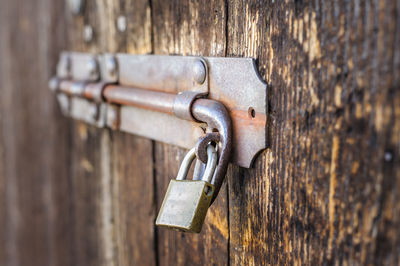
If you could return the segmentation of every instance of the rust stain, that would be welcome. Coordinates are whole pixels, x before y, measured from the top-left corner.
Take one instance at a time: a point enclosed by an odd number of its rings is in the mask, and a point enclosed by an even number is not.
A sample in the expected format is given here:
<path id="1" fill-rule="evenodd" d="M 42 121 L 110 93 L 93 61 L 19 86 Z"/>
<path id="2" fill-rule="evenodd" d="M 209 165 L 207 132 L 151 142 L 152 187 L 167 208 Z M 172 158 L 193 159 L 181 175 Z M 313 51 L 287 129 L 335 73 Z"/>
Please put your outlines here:
<path id="1" fill-rule="evenodd" d="M 250 126 L 265 127 L 267 116 L 263 113 L 255 112 L 255 117 L 249 117 L 249 114 L 247 110 L 246 111 L 240 110 L 231 110 L 230 113 L 232 120 L 237 120 L 239 125 L 243 127 Z"/>

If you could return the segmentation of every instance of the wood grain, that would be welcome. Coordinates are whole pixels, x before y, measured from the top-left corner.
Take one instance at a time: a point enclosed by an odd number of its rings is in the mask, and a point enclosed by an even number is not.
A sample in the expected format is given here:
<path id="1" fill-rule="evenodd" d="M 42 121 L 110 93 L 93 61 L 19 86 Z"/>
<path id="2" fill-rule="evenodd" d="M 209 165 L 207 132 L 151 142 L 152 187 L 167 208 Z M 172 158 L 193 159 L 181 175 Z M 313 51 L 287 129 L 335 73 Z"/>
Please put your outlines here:
<path id="1" fill-rule="evenodd" d="M 269 115 L 271 120 L 270 149 L 259 158 L 254 170 L 239 169 L 229 180 L 230 187 L 230 245 L 231 263 L 237 265 L 283 264 L 383 264 L 394 265 L 399 263 L 399 209 L 398 193 L 400 184 L 399 157 L 400 115 L 399 50 L 399 3 L 383 1 L 297 1 L 286 3 L 266 1 L 228 1 L 228 56 L 253 56 L 258 58 L 260 72 L 269 84 Z"/>
<path id="2" fill-rule="evenodd" d="M 225 35 L 226 13 L 224 1 L 211 1 L 204 5 L 197 1 L 152 1 L 152 8 L 154 48 L 154 54 L 179 54 L 184 55 L 223 56 L 225 52 Z M 198 235 L 188 234 L 175 232 L 164 229 L 158 229 L 158 260 L 160 265 L 226 265 L 228 261 L 228 238 L 227 193 L 224 185 L 217 200 L 209 210 L 202 232 Z M 175 178 L 182 160 L 187 151 L 168 145 L 156 143 L 155 148 L 156 183 L 157 199 L 157 210 L 160 207 L 170 179 Z"/>
<path id="3" fill-rule="evenodd" d="M 61 33 L 65 27 L 63 20 L 58 17 L 63 7 L 62 2 L 42 0 L 34 2 L 19 1 L 1 1 L 0 13 L 0 63 L 1 67 L 0 94 L 1 139 L 0 144 L 1 158 L 3 167 L 0 178 L 4 191 L 1 196 L 4 200 L 1 212 L 3 222 L 1 231 L 2 245 L 4 244 L 2 265 L 70 265 L 69 210 L 68 165 L 60 162 L 68 161 L 68 141 L 67 120 L 62 117 L 55 102 L 54 95 L 48 90 L 47 81 L 51 77 L 60 49 L 65 45 L 65 39 Z"/>
<path id="4" fill-rule="evenodd" d="M 71 121 L 70 131 L 71 135 L 71 155 L 69 164 L 71 189 L 73 219 L 71 223 L 73 227 L 71 231 L 73 237 L 72 244 L 72 265 L 116 265 L 115 242 L 113 236 L 113 195 L 111 163 L 111 139 L 110 132 L 105 129 L 101 129 L 76 121 Z M 68 50 L 97 53 L 108 49 L 110 45 L 107 41 L 109 14 L 104 11 L 103 1 L 86 1 L 86 7 L 82 15 L 75 16 L 67 8 L 65 15 L 68 26 Z M 93 34 L 92 40 L 84 40 L 84 26 L 92 26 Z"/>
<path id="5" fill-rule="evenodd" d="M 4 168 L 4 149 L 2 143 L 4 138 L 3 135 L 3 130 L 0 130 L 0 191 L 0 264 L 3 265 L 6 263 L 6 224 L 7 220 L 6 215 L 6 189 L 5 185 L 6 179 Z M 2 55 L 4 43 L 3 41 L 4 31 L 4 27 L 0 27 L 0 56 Z M 3 86 L 5 78 L 4 64 L 0 64 L 0 86 Z M 3 126 L 4 115 L 4 111 L 0 103 L 0 125 Z M 1 10 L 5 9 L 4 3 L 0 3 L 0 10 Z M 1 11 L 0 12 L 0 16 L 3 15 Z M 2 22 L 0 18 L 0 23 Z"/>
<path id="6" fill-rule="evenodd" d="M 5 185 L 6 179 L 4 167 L 4 159 L 3 134 L 3 130 L 0 130 L 0 264 L 2 265 L 6 264 L 6 225 L 7 221 L 6 214 L 6 189 Z M 0 56 L 3 55 L 5 47 L 5 29 L 4 25 L 0 27 Z M 0 86 L 4 86 L 6 77 L 5 74 L 5 67 L 4 63 L 0 63 Z M 4 18 L 5 2 L 0 2 L 0 23 L 3 24 L 2 18 Z M 3 106 L 4 105 L 0 104 L 0 125 L 3 126 L 4 122 L 4 111 Z"/>
<path id="7" fill-rule="evenodd" d="M 118 265 L 156 265 L 157 260 L 155 251 L 156 243 L 156 238 L 154 226 L 155 214 L 155 205 L 153 151 L 152 141 L 128 134 L 116 132 L 112 134 L 112 141 L 113 151 L 112 155 L 113 181 L 115 183 L 114 204 L 115 213 L 114 218 L 118 256 Z M 121 15 L 125 15 L 127 22 L 127 32 L 117 32 L 116 39 L 119 44 L 118 51 L 139 54 L 145 54 L 151 52 L 151 27 L 150 6 L 147 0 L 139 1 L 125 1 L 116 15 L 114 21 Z"/>
<path id="8" fill-rule="evenodd" d="M 400 2 L 385 0 L 351 1 L 268 1 L 256 0 L 170 1 L 152 0 L 88 1 L 84 15 L 72 15 L 61 0 L 5 0 L 0 2 L 0 265 L 194 265 L 337 264 L 398 265 L 400 258 L 400 19 Z M 269 148 L 258 157 L 252 170 L 230 166 L 227 179 L 217 200 L 209 210 L 202 233 L 197 235 L 179 233 L 154 228 L 154 221 L 170 179 L 175 177 L 186 150 L 126 134 L 97 128 L 62 117 L 54 97 L 47 88 L 47 81 L 53 73 L 60 49 L 90 52 L 115 52 L 221 56 L 248 56 L 257 58 L 259 72 L 268 83 Z M 92 25 L 94 32 L 93 41 L 84 42 L 83 25 Z M 127 30 L 119 33 L 116 22 L 120 14 L 127 17 Z"/>
<path id="9" fill-rule="evenodd" d="M 115 218 L 115 224 L 117 233 L 118 261 L 120 265 L 156 265 L 154 222 L 155 217 L 153 168 L 152 149 L 152 144 L 149 140 L 138 137 L 134 137 L 124 133 L 113 134 L 114 182 L 118 183 L 117 186 L 115 196 L 117 207 Z"/>

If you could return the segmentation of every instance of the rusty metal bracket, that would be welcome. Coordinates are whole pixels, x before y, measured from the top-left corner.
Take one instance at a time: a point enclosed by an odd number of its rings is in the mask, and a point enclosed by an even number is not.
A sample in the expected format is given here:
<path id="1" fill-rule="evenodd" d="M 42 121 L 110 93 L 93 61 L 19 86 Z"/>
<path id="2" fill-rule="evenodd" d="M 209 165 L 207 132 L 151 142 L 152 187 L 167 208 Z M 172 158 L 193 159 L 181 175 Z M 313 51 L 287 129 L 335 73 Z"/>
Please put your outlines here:
<path id="1" fill-rule="evenodd" d="M 216 121 L 207 116 L 213 112 L 205 112 L 203 98 L 217 102 L 226 108 L 232 124 L 232 133 L 228 144 L 232 149 L 229 158 L 223 159 L 240 166 L 249 168 L 257 154 L 266 147 L 267 131 L 267 86 L 259 76 L 253 58 L 232 58 L 210 57 L 110 54 L 91 54 L 72 52 L 63 52 L 58 63 L 56 77 L 49 82 L 50 87 L 55 91 L 62 110 L 64 114 L 99 127 L 107 127 L 142 136 L 188 149 L 194 147 L 205 134 L 223 129 L 210 125 Z M 214 108 L 216 104 L 210 103 L 208 108 Z M 223 179 L 216 180 L 219 186 Z"/>

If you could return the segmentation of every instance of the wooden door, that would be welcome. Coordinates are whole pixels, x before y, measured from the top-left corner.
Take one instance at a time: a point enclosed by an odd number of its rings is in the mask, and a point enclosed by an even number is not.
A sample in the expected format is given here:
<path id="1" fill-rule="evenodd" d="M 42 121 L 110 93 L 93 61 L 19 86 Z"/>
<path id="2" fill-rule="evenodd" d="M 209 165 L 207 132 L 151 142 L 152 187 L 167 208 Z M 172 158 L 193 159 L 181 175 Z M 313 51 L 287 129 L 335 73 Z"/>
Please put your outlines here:
<path id="1" fill-rule="evenodd" d="M 73 15 L 65 2 L 60 0 L 0 0 L 0 265 L 171 265 L 358 264 L 399 265 L 400 242 L 400 1 L 371 0 L 367 1 L 290 1 L 228 0 L 194 1 L 137 0 L 101 1 L 87 0 L 83 15 Z M 268 148 L 257 159 L 252 170 L 231 165 L 226 180 L 216 202 L 210 209 L 200 235 L 173 232 L 154 227 L 154 221 L 169 180 L 173 178 L 186 151 L 175 147 L 128 134 L 97 128 L 63 117 L 46 83 L 54 73 L 59 52 L 63 49 L 90 52 L 109 52 L 251 57 L 256 58 L 259 72 L 268 84 Z M 126 31 L 122 26 L 126 17 Z"/>

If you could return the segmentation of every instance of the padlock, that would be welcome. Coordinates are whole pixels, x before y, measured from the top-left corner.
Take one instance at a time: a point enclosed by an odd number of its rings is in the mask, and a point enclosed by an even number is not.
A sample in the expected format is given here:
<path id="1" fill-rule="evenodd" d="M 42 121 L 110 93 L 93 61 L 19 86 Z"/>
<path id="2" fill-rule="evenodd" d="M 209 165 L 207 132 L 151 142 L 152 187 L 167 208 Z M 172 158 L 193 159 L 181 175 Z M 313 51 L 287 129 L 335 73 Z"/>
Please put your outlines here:
<path id="1" fill-rule="evenodd" d="M 185 157 L 180 168 L 177 176 L 175 180 L 171 180 L 166 193 L 156 221 L 156 226 L 165 227 L 179 231 L 199 233 L 200 232 L 208 209 L 214 194 L 214 187 L 211 183 L 214 174 L 218 159 L 216 150 L 214 146 L 208 144 L 207 151 L 207 164 L 201 179 L 191 180 L 186 180 L 187 175 L 191 165 L 196 156 L 195 148 L 191 149 Z"/>

